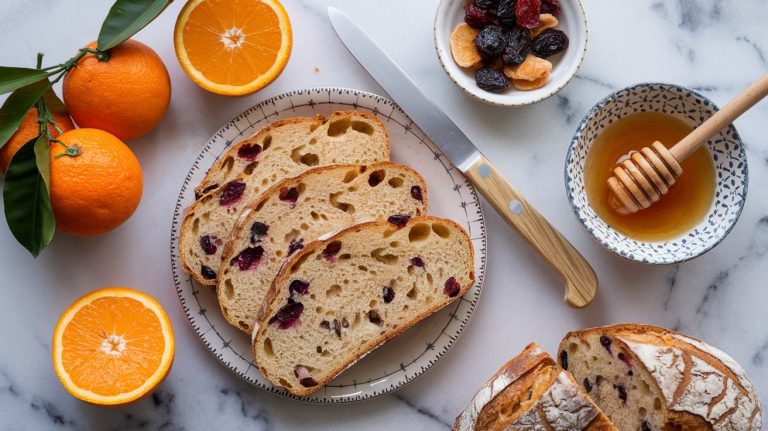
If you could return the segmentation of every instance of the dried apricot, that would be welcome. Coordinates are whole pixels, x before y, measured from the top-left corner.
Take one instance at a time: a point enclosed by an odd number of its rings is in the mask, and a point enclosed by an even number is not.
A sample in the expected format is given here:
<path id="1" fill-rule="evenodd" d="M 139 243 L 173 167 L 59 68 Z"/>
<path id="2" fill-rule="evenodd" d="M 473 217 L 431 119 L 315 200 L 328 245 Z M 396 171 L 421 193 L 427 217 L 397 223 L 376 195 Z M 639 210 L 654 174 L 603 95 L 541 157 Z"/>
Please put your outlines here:
<path id="1" fill-rule="evenodd" d="M 552 63 L 544 59 L 539 58 L 530 54 L 526 57 L 525 61 L 518 66 L 508 66 L 504 68 L 504 74 L 511 79 L 519 80 L 534 81 L 542 77 L 551 73 L 552 69 Z"/>
<path id="2" fill-rule="evenodd" d="M 543 87 L 548 83 L 550 78 L 550 74 L 549 73 L 533 81 L 514 79 L 512 81 L 513 86 L 518 90 L 527 91 L 537 89 Z"/>
<path id="3" fill-rule="evenodd" d="M 541 14 L 539 17 L 539 25 L 534 29 L 531 32 L 534 37 L 542 32 L 547 29 L 556 27 L 558 24 L 558 19 L 554 15 L 550 14 Z"/>
<path id="4" fill-rule="evenodd" d="M 455 63 L 461 67 L 473 67 L 481 63 L 481 56 L 475 45 L 475 40 L 479 31 L 464 23 L 460 23 L 453 31 L 450 37 L 450 43 L 452 55 Z"/>

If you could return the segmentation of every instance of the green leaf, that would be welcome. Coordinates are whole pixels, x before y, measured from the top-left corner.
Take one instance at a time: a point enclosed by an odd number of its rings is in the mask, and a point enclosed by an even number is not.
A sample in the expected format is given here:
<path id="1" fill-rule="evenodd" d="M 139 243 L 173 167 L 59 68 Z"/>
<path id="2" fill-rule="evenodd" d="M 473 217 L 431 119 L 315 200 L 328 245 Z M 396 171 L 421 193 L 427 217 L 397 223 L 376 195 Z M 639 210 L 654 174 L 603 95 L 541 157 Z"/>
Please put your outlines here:
<path id="1" fill-rule="evenodd" d="M 55 69 L 47 71 L 37 69 L 10 67 L 6 67 L 0 66 L 0 94 L 4 94 L 43 80 L 60 70 Z"/>
<path id="2" fill-rule="evenodd" d="M 23 119 L 29 109 L 33 107 L 39 98 L 49 89 L 51 85 L 48 81 L 44 79 L 18 89 L 9 96 L 0 108 L 0 148 L 2 148 L 16 131 Z"/>
<path id="3" fill-rule="evenodd" d="M 52 112 L 66 114 L 69 112 L 65 105 L 61 100 L 56 94 L 52 87 L 49 87 L 43 96 L 47 107 Z"/>
<path id="4" fill-rule="evenodd" d="M 13 157 L 10 164 L 4 181 L 3 194 L 5 214 L 9 227 L 17 241 L 21 244 L 36 257 L 52 240 L 55 229 L 55 220 L 48 192 L 43 178 L 38 170 L 34 148 L 39 139 L 35 138 L 26 143 Z"/>
<path id="5" fill-rule="evenodd" d="M 38 170 L 45 184 L 47 192 L 50 192 L 50 143 L 47 136 L 44 134 L 40 134 L 36 140 L 34 146 L 34 153 Z"/>
<path id="6" fill-rule="evenodd" d="M 143 28 L 158 16 L 172 0 L 116 0 L 103 23 L 98 38 L 97 49 L 101 51 L 106 51 L 118 45 L 128 39 Z"/>

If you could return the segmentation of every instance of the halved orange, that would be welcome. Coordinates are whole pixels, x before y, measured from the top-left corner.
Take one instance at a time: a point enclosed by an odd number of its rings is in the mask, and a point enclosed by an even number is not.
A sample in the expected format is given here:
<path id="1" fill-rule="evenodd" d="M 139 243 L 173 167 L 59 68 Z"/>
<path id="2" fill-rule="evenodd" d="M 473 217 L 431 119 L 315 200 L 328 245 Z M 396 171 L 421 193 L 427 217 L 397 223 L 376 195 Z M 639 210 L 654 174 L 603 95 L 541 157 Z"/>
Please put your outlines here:
<path id="1" fill-rule="evenodd" d="M 292 43 L 292 33 L 289 18 L 283 6 L 276 0 L 189 0 L 178 15 L 174 33 L 174 44 L 178 60 L 183 69 L 192 80 L 201 87 L 215 93 L 225 95 L 243 95 L 260 89 L 272 82 L 283 70 L 291 53 Z"/>
<path id="2" fill-rule="evenodd" d="M 109 287 L 94 291 L 80 298 L 63 313 L 56 326 L 53 337 L 53 366 L 64 387 L 76 398 L 93 404 L 108 405 L 124 404 L 138 399 L 152 391 L 167 375 L 174 357 L 174 337 L 169 318 L 157 301 L 142 292 L 122 287 Z"/>

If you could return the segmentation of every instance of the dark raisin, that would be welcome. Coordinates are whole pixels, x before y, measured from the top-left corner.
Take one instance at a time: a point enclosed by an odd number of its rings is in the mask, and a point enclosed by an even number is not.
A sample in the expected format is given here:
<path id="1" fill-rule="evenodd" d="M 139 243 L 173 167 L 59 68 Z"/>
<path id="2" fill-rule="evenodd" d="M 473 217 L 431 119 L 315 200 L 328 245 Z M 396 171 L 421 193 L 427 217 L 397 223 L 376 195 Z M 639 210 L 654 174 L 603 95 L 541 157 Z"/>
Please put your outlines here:
<path id="1" fill-rule="evenodd" d="M 416 256 L 411 259 L 411 262 L 414 267 L 424 268 L 425 264 L 422 258 L 418 256 Z"/>
<path id="2" fill-rule="evenodd" d="M 214 244 L 215 238 L 209 235 L 205 235 L 199 238 L 199 243 L 202 249 L 206 255 L 211 255 L 215 254 L 217 250 L 217 246 Z"/>
<path id="3" fill-rule="evenodd" d="M 641 430 L 644 431 L 652 431 L 652 429 L 649 422 L 645 419 L 644 419 L 641 426 Z"/>
<path id="4" fill-rule="evenodd" d="M 235 180 L 228 183 L 224 186 L 220 196 L 220 205 L 224 206 L 228 206 L 239 202 L 245 190 L 246 185 L 243 181 L 239 180 Z"/>
<path id="5" fill-rule="evenodd" d="M 268 321 L 268 324 L 276 323 L 280 329 L 287 329 L 300 323 L 299 319 L 303 311 L 304 307 L 302 303 L 289 300 L 288 304 L 279 309 L 275 315 Z"/>
<path id="6" fill-rule="evenodd" d="M 487 66 L 477 70 L 475 76 L 477 85 L 482 89 L 493 92 L 498 92 L 508 87 L 509 83 L 508 79 L 501 71 L 497 70 L 492 67 Z"/>
<path id="7" fill-rule="evenodd" d="M 343 318 L 341 322 L 341 324 L 343 328 L 347 328 L 349 327 L 349 323 L 347 319 L 345 318 Z"/>
<path id="8" fill-rule="evenodd" d="M 318 383 L 311 377 L 307 377 L 300 379 L 300 384 L 305 387 L 313 387 L 318 385 Z"/>
<path id="9" fill-rule="evenodd" d="M 279 195 L 279 199 L 283 201 L 289 202 L 295 204 L 298 199 L 298 194 L 299 196 L 298 190 L 295 186 L 290 188 L 284 188 L 280 190 Z"/>
<path id="10" fill-rule="evenodd" d="M 450 278 L 446 280 L 444 287 L 444 293 L 450 297 L 455 297 L 460 293 L 461 287 L 460 285 L 454 277 L 450 277 Z"/>
<path id="11" fill-rule="evenodd" d="M 484 58 L 489 59 L 497 57 L 503 53 L 507 41 L 505 33 L 500 26 L 494 25 L 488 25 L 481 30 L 476 37 L 475 44 L 479 52 Z"/>
<path id="12" fill-rule="evenodd" d="M 262 150 L 262 148 L 258 143 L 250 144 L 246 143 L 241 145 L 238 149 L 237 153 L 238 157 L 239 157 L 248 161 L 254 161 L 258 156 Z"/>
<path id="13" fill-rule="evenodd" d="M 264 251 L 263 247 L 259 246 L 255 247 L 249 247 L 243 250 L 236 256 L 230 260 L 230 265 L 233 266 L 237 265 L 241 271 L 250 270 L 258 267 L 259 263 Z"/>
<path id="14" fill-rule="evenodd" d="M 216 189 L 220 185 L 216 184 L 213 184 L 208 186 L 203 189 L 198 193 L 197 191 L 195 194 L 195 200 L 198 200 L 203 196 L 211 191 Z"/>
<path id="15" fill-rule="evenodd" d="M 384 286 L 383 289 L 383 299 L 385 303 L 390 303 L 394 300 L 395 296 L 395 292 L 392 288 L 388 286 Z"/>
<path id="16" fill-rule="evenodd" d="M 290 256 L 297 251 L 303 248 L 304 246 L 303 242 L 303 238 L 302 238 L 297 241 L 296 239 L 292 239 L 289 244 L 288 251 L 288 256 Z"/>
<path id="17" fill-rule="evenodd" d="M 612 356 L 611 346 L 612 342 L 611 338 L 603 334 L 600 338 L 600 343 Z"/>
<path id="18" fill-rule="evenodd" d="M 410 189 L 410 193 L 413 198 L 421 202 L 423 202 L 423 198 L 421 186 L 415 185 Z"/>
<path id="19" fill-rule="evenodd" d="M 530 33 L 528 30 L 521 27 L 515 27 L 508 35 L 508 42 L 502 57 L 503 62 L 508 65 L 518 65 L 524 62 L 531 49 L 531 38 Z"/>
<path id="20" fill-rule="evenodd" d="M 555 16 L 559 16 L 561 9 L 558 0 L 542 0 L 540 10 L 540 14 L 550 14 Z"/>
<path id="21" fill-rule="evenodd" d="M 334 319 L 333 322 L 333 328 L 336 335 L 340 337 L 341 335 L 341 326 L 340 322 L 336 319 Z"/>
<path id="22" fill-rule="evenodd" d="M 331 326 L 330 327 L 330 322 L 326 320 L 322 320 L 324 321 L 321 321 L 319 326 L 322 328 L 327 329 L 325 330 L 330 330 Z"/>
<path id="23" fill-rule="evenodd" d="M 561 366 L 564 370 L 568 370 L 568 355 L 567 351 L 563 350 L 560 354 L 560 360 Z"/>
<path id="24" fill-rule="evenodd" d="M 401 214 L 399 215 L 393 215 L 388 217 L 388 222 L 397 226 L 405 226 L 410 218 L 410 215 L 405 214 Z"/>
<path id="25" fill-rule="evenodd" d="M 316 345 L 316 352 L 319 354 L 323 353 L 322 352 L 322 347 L 318 345 L 317 347 Z"/>
<path id="26" fill-rule="evenodd" d="M 515 5 L 516 0 L 501 0 L 498 5 L 497 10 L 497 17 L 500 25 L 504 27 L 510 28 L 516 26 Z"/>
<path id="27" fill-rule="evenodd" d="M 532 52 L 537 56 L 541 58 L 546 58 L 564 51 L 569 46 L 569 40 L 567 36 L 563 31 L 554 29 L 547 29 L 542 32 L 533 39 L 531 45 Z"/>
<path id="28" fill-rule="evenodd" d="M 256 243 L 260 237 L 266 235 L 268 232 L 269 227 L 265 224 L 257 221 L 252 224 L 251 229 L 251 243 Z"/>
<path id="29" fill-rule="evenodd" d="M 584 378 L 583 383 L 584 388 L 586 389 L 587 393 L 590 393 L 592 389 L 592 385 L 588 379 L 589 378 Z"/>
<path id="30" fill-rule="evenodd" d="M 327 244 L 325 248 L 322 253 L 323 255 L 327 257 L 334 256 L 340 251 L 342 244 L 342 242 L 338 240 L 334 240 Z"/>
<path id="31" fill-rule="evenodd" d="M 541 0 L 516 0 L 515 12 L 517 24 L 528 29 L 535 29 L 539 24 L 539 13 L 541 5 Z"/>
<path id="32" fill-rule="evenodd" d="M 483 9 L 492 9 L 496 7 L 499 2 L 499 0 L 474 0 L 474 4 L 478 7 L 479 7 Z"/>
<path id="33" fill-rule="evenodd" d="M 203 265 L 202 264 L 201 270 L 201 274 L 203 278 L 209 280 L 218 278 L 215 272 L 210 267 Z"/>
<path id="34" fill-rule="evenodd" d="M 296 279 L 292 281 L 289 285 L 289 295 L 292 296 L 295 294 L 298 295 L 306 295 L 309 290 L 310 283 L 305 281 Z"/>
<path id="35" fill-rule="evenodd" d="M 467 6 L 465 10 L 465 22 L 472 27 L 480 29 L 495 22 L 495 18 L 493 14 L 490 10 L 481 8 L 473 3 Z"/>
<path id="36" fill-rule="evenodd" d="M 382 320 L 378 313 L 374 310 L 370 310 L 368 313 L 368 317 L 370 322 L 374 324 L 379 325 L 382 323 Z"/>
<path id="37" fill-rule="evenodd" d="M 614 385 L 614 389 L 616 389 L 618 393 L 618 396 L 620 400 L 626 403 L 627 401 L 627 393 L 625 387 L 621 385 Z"/>
<path id="38" fill-rule="evenodd" d="M 631 360 L 630 357 L 621 352 L 619 352 L 617 356 L 618 356 L 618 360 L 619 359 L 625 363 L 629 368 L 632 368 Z"/>

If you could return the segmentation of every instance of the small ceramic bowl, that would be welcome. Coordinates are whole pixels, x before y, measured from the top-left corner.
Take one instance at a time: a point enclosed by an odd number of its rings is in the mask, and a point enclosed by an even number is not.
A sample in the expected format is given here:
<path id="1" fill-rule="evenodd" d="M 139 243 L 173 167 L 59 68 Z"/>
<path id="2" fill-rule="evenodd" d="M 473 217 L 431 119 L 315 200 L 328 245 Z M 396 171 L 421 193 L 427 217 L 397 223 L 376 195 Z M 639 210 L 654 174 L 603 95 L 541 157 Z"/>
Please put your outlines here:
<path id="1" fill-rule="evenodd" d="M 719 109 L 710 100 L 700 94 L 680 86 L 660 83 L 645 83 L 623 89 L 608 96 L 593 107 L 582 121 L 576 131 L 567 153 L 565 165 L 565 181 L 567 194 L 574 212 L 587 231 L 600 243 L 613 252 L 630 260 L 653 264 L 674 264 L 695 258 L 712 249 L 730 232 L 740 215 L 745 201 L 748 185 L 748 172 L 746 156 L 741 139 L 732 124 L 706 143 L 714 161 L 716 170 L 716 187 L 713 203 L 704 219 L 690 231 L 670 240 L 658 242 L 645 242 L 629 238 L 610 227 L 597 215 L 588 202 L 584 182 L 584 167 L 587 155 L 595 139 L 605 127 L 621 118 L 637 112 L 661 112 L 674 116 L 696 128 Z"/>
<path id="2" fill-rule="evenodd" d="M 459 67 L 453 60 L 450 45 L 450 36 L 456 26 L 464 20 L 464 10 L 465 0 L 441 0 L 438 6 L 434 26 L 434 35 L 436 51 L 444 69 L 451 79 L 466 93 L 488 104 L 505 107 L 523 106 L 544 100 L 556 93 L 572 79 L 581 64 L 586 50 L 587 40 L 587 26 L 586 17 L 580 0 L 560 0 L 561 12 L 557 18 L 559 22 L 556 28 L 565 32 L 569 39 L 569 45 L 565 52 L 548 58 L 553 64 L 550 81 L 543 87 L 528 91 L 517 90 L 510 84 L 509 88 L 499 93 L 488 92 L 478 87 L 475 81 L 475 69 Z"/>

